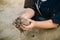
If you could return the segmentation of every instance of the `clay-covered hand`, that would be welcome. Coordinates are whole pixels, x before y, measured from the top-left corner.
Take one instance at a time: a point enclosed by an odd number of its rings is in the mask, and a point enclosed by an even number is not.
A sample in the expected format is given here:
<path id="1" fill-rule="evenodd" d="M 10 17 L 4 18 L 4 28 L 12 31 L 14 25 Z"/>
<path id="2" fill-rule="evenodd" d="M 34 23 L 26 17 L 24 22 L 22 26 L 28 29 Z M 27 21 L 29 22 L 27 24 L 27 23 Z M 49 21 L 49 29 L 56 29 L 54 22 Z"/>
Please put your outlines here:
<path id="1" fill-rule="evenodd" d="M 29 30 L 33 28 L 34 28 L 35 24 L 36 24 L 35 21 L 31 20 L 32 19 L 27 19 L 30 23 L 27 27 L 26 25 L 20 26 L 23 30 Z"/>

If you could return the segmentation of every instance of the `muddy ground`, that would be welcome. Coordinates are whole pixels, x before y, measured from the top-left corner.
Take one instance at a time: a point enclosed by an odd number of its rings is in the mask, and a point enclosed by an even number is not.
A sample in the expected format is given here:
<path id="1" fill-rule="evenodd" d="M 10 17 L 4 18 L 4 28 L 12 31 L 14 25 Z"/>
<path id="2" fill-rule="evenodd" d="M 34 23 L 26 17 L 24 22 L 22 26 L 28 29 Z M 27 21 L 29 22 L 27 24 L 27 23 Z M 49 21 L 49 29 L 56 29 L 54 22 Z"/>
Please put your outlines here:
<path id="1" fill-rule="evenodd" d="M 24 0 L 0 0 L 0 40 L 60 40 L 60 27 L 59 27 L 55 29 L 47 29 L 49 30 L 41 29 L 35 29 L 35 28 L 31 30 L 22 32 L 22 33 L 16 28 L 15 27 L 12 23 L 13 23 L 16 18 L 20 15 L 22 14 L 20 13 L 26 9 L 23 8 L 24 2 Z"/>

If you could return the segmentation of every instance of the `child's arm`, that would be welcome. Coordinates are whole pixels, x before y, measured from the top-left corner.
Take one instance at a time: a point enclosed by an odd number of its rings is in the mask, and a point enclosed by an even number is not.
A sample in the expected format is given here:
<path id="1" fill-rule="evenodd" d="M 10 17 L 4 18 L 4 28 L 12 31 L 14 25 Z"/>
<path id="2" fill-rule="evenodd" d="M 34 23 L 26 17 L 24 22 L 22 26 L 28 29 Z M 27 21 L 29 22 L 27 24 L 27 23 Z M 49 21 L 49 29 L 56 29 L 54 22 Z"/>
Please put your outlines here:
<path id="1" fill-rule="evenodd" d="M 58 24 L 53 23 L 53 21 L 52 20 L 40 21 L 36 21 L 29 19 L 28 19 L 31 23 L 31 24 L 27 26 L 23 25 L 23 27 L 20 27 L 24 30 L 29 30 L 33 28 L 37 28 L 48 29 L 53 28 L 57 28 Z"/>
<path id="2" fill-rule="evenodd" d="M 23 15 L 21 16 L 27 18 L 32 18 L 33 17 L 35 12 L 34 11 L 34 10 L 30 8 L 26 8 L 26 10 L 25 10 Z"/>
<path id="3" fill-rule="evenodd" d="M 50 20 L 47 20 L 45 21 L 34 21 L 36 22 L 35 27 L 36 28 L 45 28 L 43 29 L 52 28 L 57 28 L 58 24 L 52 22 L 54 21 Z"/>

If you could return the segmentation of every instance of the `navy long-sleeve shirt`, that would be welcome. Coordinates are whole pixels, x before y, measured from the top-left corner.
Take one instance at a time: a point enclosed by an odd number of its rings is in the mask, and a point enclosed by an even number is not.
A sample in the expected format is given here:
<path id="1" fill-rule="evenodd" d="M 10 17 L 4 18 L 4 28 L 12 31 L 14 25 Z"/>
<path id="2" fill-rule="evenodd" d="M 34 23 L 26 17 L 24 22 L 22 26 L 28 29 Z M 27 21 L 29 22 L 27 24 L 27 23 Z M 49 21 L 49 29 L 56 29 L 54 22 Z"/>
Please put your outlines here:
<path id="1" fill-rule="evenodd" d="M 46 20 L 50 19 L 55 23 L 60 24 L 60 0 L 44 0 L 46 1 L 40 0 L 25 0 L 25 3 L 24 8 L 31 8 L 35 11 L 35 15 L 32 19 L 40 21 L 42 19 L 46 19 Z M 41 12 L 42 16 L 40 15 L 36 7 L 35 2 L 37 4 L 39 9 Z"/>

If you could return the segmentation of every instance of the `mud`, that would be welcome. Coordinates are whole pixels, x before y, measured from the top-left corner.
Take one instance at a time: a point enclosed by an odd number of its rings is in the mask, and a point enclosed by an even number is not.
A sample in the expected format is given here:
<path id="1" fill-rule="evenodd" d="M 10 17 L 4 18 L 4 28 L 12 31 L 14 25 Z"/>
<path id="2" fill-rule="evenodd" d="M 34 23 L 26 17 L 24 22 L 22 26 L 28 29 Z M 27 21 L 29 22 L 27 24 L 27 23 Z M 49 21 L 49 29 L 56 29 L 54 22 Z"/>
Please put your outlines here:
<path id="1" fill-rule="evenodd" d="M 0 0 L 0 40 L 60 40 L 60 27 L 59 27 L 55 29 L 46 29 L 48 30 L 44 29 L 37 29 L 35 28 L 31 30 L 27 31 L 25 31 L 21 33 L 21 31 L 16 28 L 12 23 L 13 23 L 15 19 L 21 15 L 21 12 L 25 10 L 23 7 L 24 3 L 24 0 Z M 6 6 L 7 5 L 9 6 Z"/>

